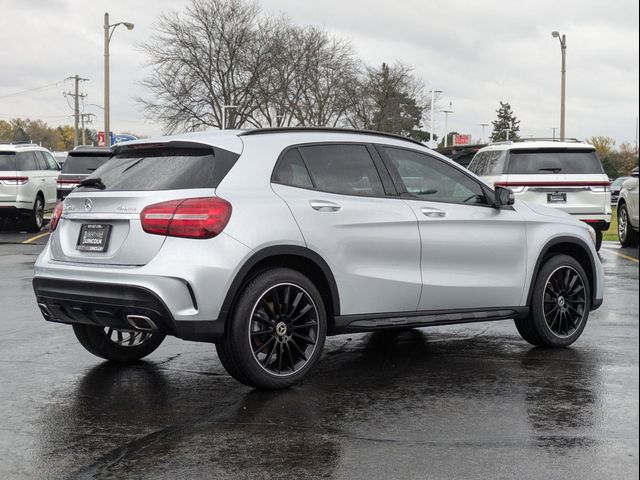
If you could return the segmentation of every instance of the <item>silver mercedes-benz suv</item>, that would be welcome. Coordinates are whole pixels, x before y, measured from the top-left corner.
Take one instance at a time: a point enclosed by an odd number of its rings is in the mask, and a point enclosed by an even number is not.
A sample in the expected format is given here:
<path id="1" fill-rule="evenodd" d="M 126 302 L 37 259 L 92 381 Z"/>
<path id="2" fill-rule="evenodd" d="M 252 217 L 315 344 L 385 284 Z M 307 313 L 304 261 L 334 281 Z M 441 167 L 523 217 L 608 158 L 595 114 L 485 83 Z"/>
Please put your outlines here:
<path id="1" fill-rule="evenodd" d="M 79 185 L 56 210 L 52 219 L 50 241 L 36 262 L 33 285 L 44 319 L 72 325 L 79 342 L 91 353 L 111 361 L 136 361 L 157 349 L 166 334 L 197 341 L 214 342 L 223 366 L 240 382 L 260 388 L 285 388 L 301 380 L 319 359 L 327 335 L 513 318 L 523 338 L 534 345 L 561 347 L 573 343 L 583 332 L 590 311 L 602 305 L 603 271 L 595 249 L 595 232 L 590 226 L 558 210 L 514 200 L 510 189 L 492 188 L 461 167 L 412 140 L 374 132 L 309 128 L 208 132 L 134 141 L 114 146 L 114 156 Z"/>

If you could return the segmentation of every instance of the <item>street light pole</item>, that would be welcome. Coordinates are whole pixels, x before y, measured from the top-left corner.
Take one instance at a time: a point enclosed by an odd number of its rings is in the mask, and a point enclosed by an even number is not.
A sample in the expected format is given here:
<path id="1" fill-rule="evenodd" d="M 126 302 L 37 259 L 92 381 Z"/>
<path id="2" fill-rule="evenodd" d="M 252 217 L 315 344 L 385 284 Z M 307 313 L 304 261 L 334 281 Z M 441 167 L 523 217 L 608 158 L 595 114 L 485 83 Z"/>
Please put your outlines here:
<path id="1" fill-rule="evenodd" d="M 565 34 L 561 35 L 556 31 L 552 32 L 552 36 L 559 39 L 561 50 L 562 63 L 561 66 L 561 100 L 560 123 L 560 140 L 564 142 L 565 136 L 565 97 L 566 91 L 566 48 L 567 50 L 566 36 Z"/>
<path id="2" fill-rule="evenodd" d="M 221 130 L 226 130 L 226 110 L 229 109 L 234 108 L 238 108 L 238 106 L 236 105 L 223 105 L 222 108 L 222 123 Z"/>
<path id="3" fill-rule="evenodd" d="M 433 141 L 434 129 L 434 115 L 435 97 L 436 93 L 442 93 L 442 91 L 433 89 L 431 91 L 431 100 L 430 123 L 430 134 L 429 145 L 432 149 L 433 148 L 433 144 L 434 140 Z"/>
<path id="4" fill-rule="evenodd" d="M 109 24 L 109 16 L 108 12 L 105 12 L 104 17 L 104 126 L 105 144 L 107 147 L 111 146 L 110 127 L 110 113 L 109 80 L 109 46 L 110 40 L 116 27 L 123 24 L 128 30 L 132 30 L 134 28 L 134 24 L 129 22 L 120 22 L 113 24 Z"/>
<path id="5" fill-rule="evenodd" d="M 485 138 L 485 127 L 489 126 L 489 124 L 487 123 L 482 123 L 478 125 L 482 127 L 482 132 L 481 141 L 480 143 L 484 142 Z"/>
<path id="6" fill-rule="evenodd" d="M 449 109 L 443 110 L 442 111 L 445 115 L 445 122 L 444 141 L 444 147 L 448 147 L 448 115 L 453 112 L 452 108 L 452 104 L 450 101 L 449 105 Z"/>

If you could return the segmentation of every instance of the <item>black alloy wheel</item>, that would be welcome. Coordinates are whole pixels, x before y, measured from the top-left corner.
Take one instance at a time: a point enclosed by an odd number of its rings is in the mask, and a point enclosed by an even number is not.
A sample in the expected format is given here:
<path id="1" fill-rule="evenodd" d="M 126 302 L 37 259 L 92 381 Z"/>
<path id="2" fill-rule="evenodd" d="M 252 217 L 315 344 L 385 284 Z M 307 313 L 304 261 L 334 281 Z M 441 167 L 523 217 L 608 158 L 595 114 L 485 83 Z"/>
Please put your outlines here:
<path id="1" fill-rule="evenodd" d="M 306 366 L 318 345 L 318 311 L 311 296 L 302 287 L 289 283 L 283 283 L 274 286 L 263 293 L 254 307 L 249 324 L 249 339 L 254 358 L 262 368 L 272 375 L 284 376 L 294 374 Z"/>
<path id="2" fill-rule="evenodd" d="M 577 271 L 570 266 L 562 266 L 553 271 L 547 280 L 544 293 L 543 304 L 543 309 L 545 320 L 550 331 L 558 337 L 566 338 L 571 336 L 580 326 L 584 318 L 587 304 L 586 297 L 586 291 L 583 279 Z"/>

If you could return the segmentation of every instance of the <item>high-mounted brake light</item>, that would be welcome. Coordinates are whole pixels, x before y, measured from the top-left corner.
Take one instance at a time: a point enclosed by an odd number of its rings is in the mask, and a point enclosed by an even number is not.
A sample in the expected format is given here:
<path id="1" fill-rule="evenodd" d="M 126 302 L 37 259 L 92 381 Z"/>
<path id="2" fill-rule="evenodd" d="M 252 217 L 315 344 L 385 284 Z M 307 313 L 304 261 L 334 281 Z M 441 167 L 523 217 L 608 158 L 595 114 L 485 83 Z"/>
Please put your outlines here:
<path id="1" fill-rule="evenodd" d="M 58 202 L 55 207 L 53 211 L 49 226 L 50 233 L 51 232 L 52 232 L 56 229 L 62 214 L 63 210 L 63 204 L 62 202 Z"/>
<path id="2" fill-rule="evenodd" d="M 11 185 L 23 185 L 27 183 L 29 179 L 29 177 L 23 176 L 0 176 L 0 184 Z"/>
<path id="3" fill-rule="evenodd" d="M 214 237 L 221 233 L 229 221 L 232 210 L 231 204 L 223 199 L 215 197 L 208 197 L 204 198 L 197 198 L 173 200 L 150 205 L 144 208 L 140 215 L 142 227 L 145 232 L 153 234 L 189 238 L 205 239 Z"/>

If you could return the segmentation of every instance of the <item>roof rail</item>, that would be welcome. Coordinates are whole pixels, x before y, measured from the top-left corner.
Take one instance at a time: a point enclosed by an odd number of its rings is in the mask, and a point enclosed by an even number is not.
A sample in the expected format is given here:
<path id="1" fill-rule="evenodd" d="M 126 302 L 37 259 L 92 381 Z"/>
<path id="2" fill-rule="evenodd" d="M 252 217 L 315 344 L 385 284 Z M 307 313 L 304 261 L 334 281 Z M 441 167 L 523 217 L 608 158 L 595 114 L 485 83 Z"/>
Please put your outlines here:
<path id="1" fill-rule="evenodd" d="M 28 147 L 40 147 L 40 145 L 30 142 L 10 142 L 8 143 L 0 143 L 1 145 L 17 147 L 21 148 Z"/>
<path id="2" fill-rule="evenodd" d="M 355 129 L 332 127 L 276 127 L 272 128 L 261 128 L 246 130 L 238 134 L 240 136 L 246 136 L 262 134 L 300 132 L 324 132 L 347 133 L 379 136 L 397 139 L 408 141 L 421 146 L 426 146 L 421 142 L 412 138 L 390 133 L 376 131 L 363 129 Z"/>
<path id="3" fill-rule="evenodd" d="M 582 141 L 574 138 L 565 137 L 563 140 L 557 137 L 531 137 L 527 138 L 522 138 L 518 140 L 518 142 L 537 141 L 543 141 L 560 142 L 579 143 L 583 143 Z"/>
<path id="4" fill-rule="evenodd" d="M 508 141 L 500 141 L 490 142 L 489 145 L 509 145 L 515 143 L 511 140 L 506 140 Z"/>

